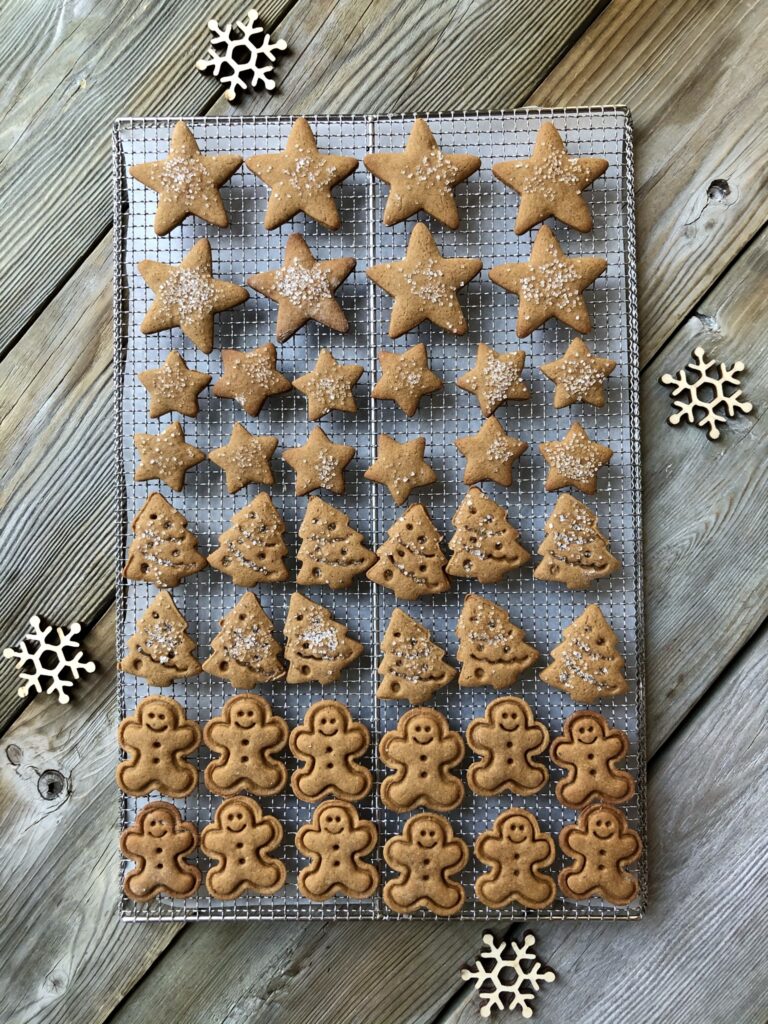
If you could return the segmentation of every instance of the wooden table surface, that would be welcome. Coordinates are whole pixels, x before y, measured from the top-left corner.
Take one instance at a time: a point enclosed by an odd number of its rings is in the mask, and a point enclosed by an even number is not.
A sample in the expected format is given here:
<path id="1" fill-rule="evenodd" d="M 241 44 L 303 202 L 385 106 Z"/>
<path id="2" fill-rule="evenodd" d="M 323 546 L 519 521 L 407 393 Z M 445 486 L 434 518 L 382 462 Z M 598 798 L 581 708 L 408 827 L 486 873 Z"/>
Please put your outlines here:
<path id="1" fill-rule="evenodd" d="M 766 552 L 766 408 L 768 401 L 767 7 L 755 0 L 263 0 L 261 18 L 291 45 L 279 66 L 277 93 L 250 95 L 237 109 L 243 113 L 340 113 L 625 103 L 632 111 L 636 135 L 642 373 L 651 885 L 649 911 L 641 923 L 543 922 L 536 929 L 542 954 L 560 974 L 537 1001 L 537 1021 L 763 1024 L 768 1019 L 765 808 Z M 50 699 L 18 700 L 12 662 L 0 664 L 0 947 L 3 951 L 2 1024 L 127 1022 L 395 1024 L 477 1021 L 479 1005 L 458 971 L 478 951 L 483 925 L 470 922 L 126 925 L 116 917 L 115 673 L 114 668 L 110 127 L 116 115 L 226 115 L 232 110 L 216 81 L 193 70 L 206 42 L 205 21 L 244 13 L 206 1 L 7 0 L 1 5 L 0 202 L 0 641 L 15 643 L 31 614 L 87 624 L 86 645 L 99 667 L 64 708 Z M 717 445 L 693 427 L 669 428 L 670 396 L 657 377 L 682 367 L 695 344 L 726 362 L 745 361 L 744 387 L 756 410 L 729 425 Z"/>

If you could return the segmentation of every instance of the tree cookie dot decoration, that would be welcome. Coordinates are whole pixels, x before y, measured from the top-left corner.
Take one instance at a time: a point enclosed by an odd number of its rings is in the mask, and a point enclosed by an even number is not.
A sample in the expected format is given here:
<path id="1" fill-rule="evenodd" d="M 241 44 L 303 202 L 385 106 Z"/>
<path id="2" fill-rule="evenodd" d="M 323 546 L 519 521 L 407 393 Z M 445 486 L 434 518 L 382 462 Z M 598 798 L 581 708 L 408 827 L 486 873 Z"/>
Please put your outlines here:
<path id="1" fill-rule="evenodd" d="M 748 413 L 753 409 L 752 403 L 743 401 L 738 375 L 746 368 L 741 361 L 737 361 L 729 369 L 721 362 L 717 371 L 711 372 L 717 361 L 707 360 L 703 347 L 696 347 L 692 354 L 692 361 L 675 375 L 667 373 L 661 376 L 660 383 L 673 387 L 672 396 L 674 406 L 678 409 L 668 419 L 668 423 L 676 427 L 684 420 L 708 431 L 708 439 L 715 440 L 721 436 L 717 425 L 735 417 L 739 412 Z M 730 393 L 726 393 L 726 387 L 735 388 Z M 675 398 L 685 392 L 686 398 Z M 693 371 L 692 378 L 688 375 L 687 370 Z M 702 415 L 697 419 L 695 414 L 700 411 Z"/>
<path id="2" fill-rule="evenodd" d="M 16 660 L 16 667 L 23 682 L 18 691 L 19 698 L 24 698 L 34 689 L 39 695 L 45 686 L 47 694 L 57 693 L 59 703 L 66 704 L 71 700 L 67 691 L 82 675 L 93 673 L 96 667 L 95 663 L 85 659 L 85 652 L 81 649 L 79 641 L 74 639 L 81 630 L 81 625 L 76 622 L 64 627 L 43 626 L 40 616 L 34 615 L 29 619 L 29 630 L 15 647 L 7 648 L 2 652 L 5 658 Z"/>
<path id="3" fill-rule="evenodd" d="M 278 58 L 278 52 L 287 50 L 288 44 L 282 39 L 272 41 L 270 36 L 258 22 L 258 11 L 250 8 L 244 21 L 237 21 L 234 26 L 229 22 L 222 28 L 216 19 L 209 20 L 207 26 L 211 34 L 210 44 L 206 55 L 198 60 L 195 66 L 200 72 L 208 72 L 229 88 L 223 94 L 228 101 L 233 102 L 238 98 L 238 90 L 245 92 L 249 87 L 255 90 L 260 84 L 269 91 L 275 90 L 275 81 L 271 76 Z"/>
<path id="4" fill-rule="evenodd" d="M 555 972 L 540 962 L 534 950 L 536 939 L 532 932 L 524 935 L 522 943 L 497 941 L 492 933 L 485 933 L 482 940 L 485 946 L 475 963 L 474 970 L 464 967 L 461 972 L 462 981 L 473 980 L 475 989 L 479 991 L 481 1003 L 480 1017 L 489 1018 L 493 1009 L 504 1010 L 504 996 L 510 997 L 506 1005 L 507 1010 L 519 1010 L 522 1018 L 529 1019 L 533 1016 L 532 1003 L 543 982 L 549 983 L 556 980 Z M 486 983 L 490 986 L 485 991 L 481 990 Z"/>

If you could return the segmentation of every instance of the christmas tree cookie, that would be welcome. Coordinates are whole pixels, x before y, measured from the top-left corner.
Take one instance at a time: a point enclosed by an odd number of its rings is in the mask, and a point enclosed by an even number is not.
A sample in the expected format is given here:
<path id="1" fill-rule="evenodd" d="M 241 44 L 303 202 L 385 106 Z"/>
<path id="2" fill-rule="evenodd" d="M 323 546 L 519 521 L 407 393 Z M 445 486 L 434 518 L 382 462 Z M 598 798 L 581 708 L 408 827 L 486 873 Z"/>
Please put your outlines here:
<path id="1" fill-rule="evenodd" d="M 623 695 L 629 687 L 623 672 L 624 660 L 617 650 L 617 638 L 597 604 L 592 604 L 575 620 L 563 630 L 563 641 L 552 650 L 552 663 L 540 672 L 540 677 L 546 683 L 569 694 L 574 701 L 590 704 L 602 698 L 609 698 Z"/>
<path id="2" fill-rule="evenodd" d="M 266 582 L 280 582 L 288 579 L 288 572 L 284 560 L 287 550 L 283 540 L 285 524 L 267 493 L 260 493 L 247 505 L 232 516 L 232 526 L 219 536 L 219 547 L 208 556 L 209 564 L 232 578 L 237 586 L 249 587 Z"/>
<path id="3" fill-rule="evenodd" d="M 287 683 L 319 682 L 323 684 L 336 681 L 343 670 L 359 657 L 363 649 L 361 644 L 347 635 L 347 628 L 333 619 L 326 608 L 295 592 L 291 597 L 284 629 L 286 639 L 285 656 L 288 662 Z"/>
<path id="4" fill-rule="evenodd" d="M 376 560 L 376 556 L 365 546 L 363 535 L 351 527 L 348 516 L 316 496 L 309 501 L 299 533 L 302 542 L 297 554 L 300 567 L 296 582 L 302 585 L 326 585 L 335 590 L 349 587 L 356 575 L 367 570 Z"/>
<path id="5" fill-rule="evenodd" d="M 160 591 L 138 620 L 135 631 L 128 641 L 128 652 L 118 665 L 123 671 L 146 679 L 151 685 L 160 687 L 171 684 L 175 679 L 192 677 L 201 671 L 201 665 L 194 655 L 197 645 L 188 632 L 188 623 L 176 606 L 168 591 Z"/>
<path id="6" fill-rule="evenodd" d="M 473 487 L 466 494 L 452 520 L 456 530 L 448 545 L 453 553 L 445 570 L 452 576 L 474 578 L 482 583 L 496 583 L 506 574 L 530 561 L 530 553 L 518 543 L 519 532 L 508 522 L 505 509 L 484 495 L 479 488 Z"/>
<path id="7" fill-rule="evenodd" d="M 122 575 L 128 579 L 147 582 L 159 588 L 171 588 L 177 586 L 185 577 L 201 571 L 207 564 L 205 557 L 197 550 L 197 538 L 187 527 L 187 519 L 180 513 L 158 492 L 152 492 L 131 524 L 135 535 L 131 543 Z"/>
<path id="8" fill-rule="evenodd" d="M 203 664 L 203 671 L 227 680 L 237 688 L 251 688 L 257 685 L 281 679 L 285 676 L 285 670 L 280 660 L 281 646 L 273 637 L 273 625 L 263 610 L 257 598 L 248 591 L 220 622 L 221 629 L 212 642 L 212 653 Z"/>
<path id="9" fill-rule="evenodd" d="M 513 686 L 524 671 L 533 665 L 539 658 L 538 652 L 523 640 L 525 635 L 521 628 L 513 624 L 507 612 L 494 602 L 471 593 L 466 597 L 456 629 L 456 634 L 460 642 L 457 657 L 461 667 L 458 681 L 460 686 L 473 686 L 488 685 L 500 690 Z"/>
<path id="10" fill-rule="evenodd" d="M 450 589 L 450 582 L 444 570 L 446 559 L 440 547 L 441 538 L 423 505 L 415 503 L 388 529 L 388 538 L 379 548 L 376 553 L 378 561 L 367 573 L 367 577 L 373 582 L 390 589 L 401 599 L 413 600 L 425 595 L 442 593 Z"/>
<path id="11" fill-rule="evenodd" d="M 429 701 L 436 691 L 451 682 L 456 675 L 456 670 L 444 661 L 445 651 L 432 641 L 428 630 L 400 609 L 396 608 L 393 612 L 382 643 L 384 655 L 378 667 L 378 672 L 382 679 L 375 694 L 381 699 L 407 700 L 412 704 L 420 704 Z"/>
<path id="12" fill-rule="evenodd" d="M 620 568 L 620 562 L 611 553 L 606 539 L 598 528 L 596 514 L 571 495 L 563 494 L 558 499 L 545 525 L 545 537 L 538 550 L 543 559 L 534 571 L 534 578 L 564 583 L 569 589 L 585 589 L 596 579 L 607 577 Z"/>

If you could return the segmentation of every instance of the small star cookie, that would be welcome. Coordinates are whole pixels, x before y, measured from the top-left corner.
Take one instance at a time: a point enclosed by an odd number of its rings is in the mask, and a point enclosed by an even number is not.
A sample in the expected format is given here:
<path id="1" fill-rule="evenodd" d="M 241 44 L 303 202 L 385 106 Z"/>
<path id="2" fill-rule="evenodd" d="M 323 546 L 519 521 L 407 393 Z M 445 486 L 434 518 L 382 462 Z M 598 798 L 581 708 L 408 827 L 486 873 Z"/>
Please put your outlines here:
<path id="1" fill-rule="evenodd" d="M 506 185 L 516 191 L 522 197 L 514 230 L 519 236 L 551 216 L 569 226 L 583 232 L 591 231 L 593 223 L 591 213 L 581 194 L 590 184 L 605 173 L 609 164 L 605 159 L 589 157 L 570 157 L 555 125 L 545 120 L 539 129 L 531 157 L 497 163 L 492 166 L 493 174 Z"/>
<path id="2" fill-rule="evenodd" d="M 574 487 L 587 494 L 594 494 L 597 486 L 597 472 L 600 467 L 608 464 L 613 454 L 611 448 L 590 440 L 585 430 L 578 422 L 574 422 L 561 440 L 539 443 L 539 449 L 549 468 L 545 486 L 546 491 L 553 491 L 568 487 Z"/>
<path id="3" fill-rule="evenodd" d="M 481 161 L 478 157 L 468 154 L 447 154 L 440 149 L 426 121 L 416 117 L 403 152 L 392 153 L 370 153 L 364 159 L 365 166 L 372 174 L 390 185 L 390 190 L 383 216 L 384 225 L 392 226 L 422 210 L 454 230 L 459 227 L 459 215 L 454 196 L 454 187 L 479 170 Z"/>
<path id="4" fill-rule="evenodd" d="M 182 491 L 187 470 L 205 459 L 205 453 L 198 448 L 185 442 L 184 430 L 180 422 L 173 422 L 159 435 L 138 433 L 134 435 L 134 442 L 141 458 L 135 473 L 135 481 L 143 481 L 157 479 L 165 483 L 174 491 Z"/>
<path id="5" fill-rule="evenodd" d="M 248 484 L 254 483 L 268 486 L 274 484 L 274 477 L 270 467 L 270 461 L 278 445 L 278 438 L 274 436 L 254 436 L 240 423 L 234 423 L 228 444 L 210 451 L 208 458 L 225 471 L 226 483 L 229 493 L 234 493 Z"/>
<path id="6" fill-rule="evenodd" d="M 139 372 L 137 376 L 149 393 L 150 399 L 149 416 L 154 418 L 173 412 L 188 416 L 196 416 L 199 411 L 198 395 L 211 382 L 211 375 L 190 369 L 180 354 L 174 350 L 170 352 L 164 364 L 160 367 Z"/>
<path id="7" fill-rule="evenodd" d="M 582 292 L 607 270 L 607 261 L 600 257 L 566 257 L 550 228 L 545 225 L 538 232 L 533 243 L 528 263 L 510 263 L 491 268 L 488 275 L 492 281 L 520 297 L 516 330 L 518 338 L 525 338 L 553 316 L 575 331 L 588 332 L 593 328 Z"/>
<path id="8" fill-rule="evenodd" d="M 405 442 L 399 442 L 386 434 L 380 434 L 378 441 L 378 452 L 376 460 L 364 474 L 366 479 L 387 486 L 397 506 L 402 505 L 415 488 L 429 485 L 437 481 L 437 475 L 424 458 L 426 439 L 421 437 Z"/>
<path id="9" fill-rule="evenodd" d="M 373 399 L 393 400 L 408 417 L 413 416 L 416 412 L 422 397 L 442 390 L 442 382 L 438 376 L 429 369 L 427 351 L 424 343 L 417 343 L 401 355 L 383 351 L 378 356 L 383 372 L 373 389 L 372 394 Z"/>
<path id="10" fill-rule="evenodd" d="M 594 357 L 583 339 L 574 337 L 562 358 L 541 365 L 541 370 L 547 378 L 555 383 L 554 408 L 561 408 L 580 402 L 602 408 L 605 404 L 604 381 L 616 367 L 615 360 Z"/>
<path id="11" fill-rule="evenodd" d="M 335 186 L 354 172 L 358 165 L 358 159 L 322 153 L 318 149 L 315 137 L 307 120 L 299 116 L 292 126 L 284 150 L 278 153 L 258 154 L 245 160 L 246 166 L 271 189 L 264 221 L 267 230 L 271 230 L 292 219 L 297 213 L 302 212 L 328 229 L 335 230 L 340 227 L 341 218 L 331 191 Z"/>
<path id="12" fill-rule="evenodd" d="M 366 271 L 368 277 L 395 299 L 389 325 L 389 336 L 394 339 L 411 330 L 427 320 L 450 333 L 461 335 L 468 333 L 467 322 L 456 292 L 481 272 L 482 260 L 474 258 L 443 258 L 428 228 L 421 222 L 413 226 L 404 260 L 370 267 Z"/>
<path id="13" fill-rule="evenodd" d="M 154 230 L 157 235 L 166 235 L 189 215 L 194 215 L 211 224 L 221 227 L 228 227 L 228 218 L 219 189 L 242 164 L 243 156 L 231 154 L 208 156 L 202 155 L 192 132 L 183 121 L 178 121 L 173 129 L 168 158 L 161 160 L 135 165 L 128 170 L 131 176 L 158 194 L 158 204 L 154 222 Z"/>
<path id="14" fill-rule="evenodd" d="M 490 417 L 500 405 L 511 400 L 526 400 L 530 398 L 530 390 L 521 377 L 526 354 L 520 350 L 502 355 L 487 344 L 479 343 L 477 349 L 477 357 L 474 367 L 457 379 L 457 385 L 462 389 L 476 396 L 484 417 Z"/>
<path id="15" fill-rule="evenodd" d="M 137 270 L 156 297 L 139 326 L 143 334 L 153 334 L 178 326 L 203 353 L 210 353 L 213 347 L 215 313 L 235 307 L 249 298 L 247 290 L 233 283 L 214 278 L 212 274 L 212 258 L 210 244 L 207 239 L 200 239 L 189 251 L 178 266 L 149 260 L 138 261 Z"/>
<path id="16" fill-rule="evenodd" d="M 476 434 L 458 439 L 454 442 L 459 451 L 467 460 L 463 479 L 466 484 L 471 485 L 484 481 L 493 482 L 506 486 L 511 486 L 513 478 L 513 465 L 528 447 L 528 444 L 507 434 L 495 416 L 490 416 Z"/>
<path id="17" fill-rule="evenodd" d="M 278 270 L 259 273 L 248 277 L 247 285 L 278 304 L 276 337 L 278 342 L 286 341 L 308 322 L 312 320 L 342 334 L 350 328 L 347 318 L 334 296 L 335 291 L 355 269 L 356 260 L 352 258 L 340 258 L 323 261 L 316 260 L 301 234 L 295 233 L 287 239 L 283 266 Z"/>
<path id="18" fill-rule="evenodd" d="M 223 374 L 214 384 L 212 391 L 218 397 L 236 399 L 248 415 L 257 416 L 268 396 L 276 395 L 291 390 L 291 382 L 283 375 L 276 370 L 276 348 L 271 342 L 248 353 L 233 349 L 222 351 Z"/>
<path id="19" fill-rule="evenodd" d="M 358 410 L 352 390 L 365 369 L 361 365 L 347 364 L 339 364 L 328 349 L 322 349 L 317 358 L 314 369 L 310 372 L 294 379 L 293 387 L 308 398 L 308 418 L 313 422 L 333 410 L 354 414 Z"/>
<path id="20" fill-rule="evenodd" d="M 306 443 L 302 446 L 285 450 L 282 457 L 294 470 L 296 474 L 295 494 L 301 496 L 319 489 L 325 489 L 339 495 L 345 493 L 344 470 L 355 454 L 356 449 L 351 446 L 332 443 L 321 427 L 314 427 Z"/>

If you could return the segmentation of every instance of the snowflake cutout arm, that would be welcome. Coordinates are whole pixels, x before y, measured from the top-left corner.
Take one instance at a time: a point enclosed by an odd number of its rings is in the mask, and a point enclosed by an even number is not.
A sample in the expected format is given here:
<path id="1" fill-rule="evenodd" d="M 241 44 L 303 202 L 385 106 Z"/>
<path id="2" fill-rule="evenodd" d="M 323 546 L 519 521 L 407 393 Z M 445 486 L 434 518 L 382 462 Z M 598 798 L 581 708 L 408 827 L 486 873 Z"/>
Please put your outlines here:
<path id="1" fill-rule="evenodd" d="M 698 347 L 693 350 L 693 361 L 675 375 L 667 373 L 660 378 L 662 384 L 673 387 L 672 396 L 677 410 L 667 420 L 672 425 L 678 425 L 683 419 L 707 430 L 709 439 L 716 440 L 721 436 L 718 424 L 736 416 L 738 412 L 749 413 L 753 407 L 751 403 L 743 401 L 738 375 L 746 368 L 741 361 L 735 362 L 731 368 L 727 368 L 725 363 L 720 363 L 718 371 L 711 372 L 717 360 L 707 360 L 703 348 Z M 725 390 L 726 386 L 737 388 L 728 395 Z M 711 399 L 703 397 L 702 390 L 713 395 Z M 694 414 L 700 411 L 704 413 L 698 420 Z M 688 375 L 687 370 L 693 371 L 692 380 Z M 685 398 L 676 398 L 684 393 Z"/>
<path id="2" fill-rule="evenodd" d="M 81 630 L 80 623 L 71 623 L 67 628 L 47 626 L 43 627 L 39 616 L 31 616 L 29 624 L 30 628 L 15 648 L 8 648 L 3 651 L 3 657 L 15 659 L 20 677 L 24 681 L 18 690 L 18 697 L 25 698 L 33 688 L 39 694 L 47 683 L 46 694 L 57 693 L 59 703 L 66 704 L 71 699 L 66 691 L 83 675 L 94 672 L 96 667 L 94 662 L 87 660 L 78 640 L 74 639 Z"/>
<path id="3" fill-rule="evenodd" d="M 532 1003 L 543 982 L 553 982 L 557 975 L 539 961 L 533 948 L 536 940 L 534 935 L 529 932 L 524 935 L 521 945 L 511 940 L 508 949 L 506 941 L 497 942 L 492 933 L 484 933 L 483 942 L 489 948 L 483 950 L 475 963 L 475 969 L 463 968 L 460 975 L 463 980 L 474 980 L 476 990 L 480 990 L 487 981 L 491 989 L 480 993 L 481 1006 L 480 1017 L 489 1018 L 493 1009 L 504 1010 L 504 995 L 510 997 L 506 1008 L 510 1010 L 518 1009 L 524 1019 L 530 1019 L 533 1015 Z M 523 985 L 529 985 L 532 991 L 524 990 Z M 492 966 L 487 966 L 482 960 L 488 960 Z"/>
<path id="4" fill-rule="evenodd" d="M 238 90 L 246 91 L 250 87 L 255 89 L 260 85 L 270 91 L 274 90 L 275 82 L 271 75 L 274 70 L 278 52 L 288 49 L 284 39 L 273 40 L 258 22 L 258 11 L 252 8 L 248 13 L 245 21 L 236 21 L 234 28 L 230 22 L 222 29 L 217 20 L 211 19 L 207 26 L 212 35 L 206 56 L 196 61 L 196 68 L 201 71 L 208 71 L 229 87 L 223 95 L 231 102 L 237 98 Z M 239 60 L 237 54 L 247 50 L 247 58 Z M 264 39 L 257 41 L 262 34 Z"/>

